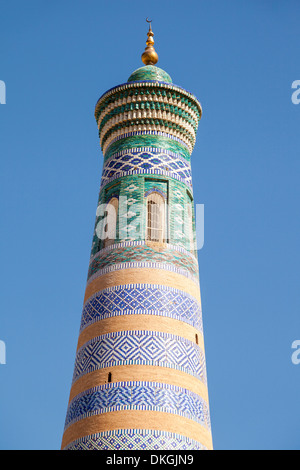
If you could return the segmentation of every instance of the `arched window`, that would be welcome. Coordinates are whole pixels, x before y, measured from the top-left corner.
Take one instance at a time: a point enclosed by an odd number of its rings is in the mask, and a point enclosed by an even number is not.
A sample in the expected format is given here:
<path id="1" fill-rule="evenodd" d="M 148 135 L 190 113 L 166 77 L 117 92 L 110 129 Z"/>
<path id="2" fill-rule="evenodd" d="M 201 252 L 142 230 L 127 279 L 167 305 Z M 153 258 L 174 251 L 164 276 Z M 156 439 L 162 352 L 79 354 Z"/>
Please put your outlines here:
<path id="1" fill-rule="evenodd" d="M 102 238 L 103 240 L 103 248 L 104 248 L 113 244 L 116 238 L 117 215 L 118 213 L 118 198 L 113 196 L 108 203 L 104 215 L 104 222 Z"/>
<path id="2" fill-rule="evenodd" d="M 146 239 L 151 241 L 160 242 L 164 242 L 165 238 L 165 201 L 162 195 L 155 191 L 150 193 L 147 197 L 147 220 Z"/>

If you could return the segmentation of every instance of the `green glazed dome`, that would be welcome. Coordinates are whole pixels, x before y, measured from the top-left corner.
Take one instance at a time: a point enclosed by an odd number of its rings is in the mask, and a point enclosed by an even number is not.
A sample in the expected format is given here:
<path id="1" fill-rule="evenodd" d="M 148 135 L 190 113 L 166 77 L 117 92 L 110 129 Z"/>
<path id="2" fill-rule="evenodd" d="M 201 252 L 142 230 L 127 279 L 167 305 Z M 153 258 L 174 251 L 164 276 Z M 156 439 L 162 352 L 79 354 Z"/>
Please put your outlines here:
<path id="1" fill-rule="evenodd" d="M 172 83 L 172 80 L 169 74 L 163 70 L 158 67 L 151 65 L 147 65 L 140 68 L 139 68 L 132 73 L 128 79 L 128 82 L 137 81 L 151 80 L 169 83 Z"/>

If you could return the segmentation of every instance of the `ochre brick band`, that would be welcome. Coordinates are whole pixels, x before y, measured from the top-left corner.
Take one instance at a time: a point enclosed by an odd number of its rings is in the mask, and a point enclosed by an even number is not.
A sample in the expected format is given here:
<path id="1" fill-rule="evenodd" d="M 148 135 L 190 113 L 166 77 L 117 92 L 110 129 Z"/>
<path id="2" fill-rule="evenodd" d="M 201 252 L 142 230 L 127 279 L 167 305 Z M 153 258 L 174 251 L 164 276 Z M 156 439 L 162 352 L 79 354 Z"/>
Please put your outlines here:
<path id="1" fill-rule="evenodd" d="M 149 381 L 168 384 L 178 386 L 183 386 L 189 390 L 199 395 L 208 403 L 208 395 L 207 388 L 200 380 L 193 376 L 184 372 L 165 367 L 145 365 L 122 365 L 120 366 L 114 366 L 97 370 L 81 377 L 73 384 L 71 388 L 69 401 L 73 400 L 73 398 L 84 391 L 96 386 L 101 385 L 107 382 L 109 371 L 112 375 L 112 382 L 135 381 Z"/>
<path id="2" fill-rule="evenodd" d="M 204 350 L 204 343 L 202 333 L 190 325 L 181 321 L 165 317 L 150 315 L 136 314 L 138 315 L 127 315 L 109 318 L 93 323 L 82 331 L 79 337 L 77 350 L 86 342 L 93 338 L 104 334 L 118 331 L 141 330 L 158 331 L 172 334 L 184 337 L 190 341 L 195 342 Z"/>
<path id="3" fill-rule="evenodd" d="M 75 440 L 87 435 L 115 429 L 140 429 L 163 430 L 168 432 L 172 432 L 186 436 L 200 442 L 209 449 L 212 449 L 212 444 L 211 433 L 200 424 L 190 419 L 175 415 L 163 412 L 132 410 L 124 410 L 111 412 L 86 418 L 71 425 L 65 431 L 62 441 L 62 449 Z"/>
<path id="4" fill-rule="evenodd" d="M 84 298 L 84 303 L 95 293 L 112 286 L 124 285 L 137 283 L 160 284 L 163 286 L 173 287 L 181 290 L 193 296 L 201 305 L 200 290 L 199 284 L 195 283 L 183 275 L 160 269 L 136 268 L 138 269 L 125 269 L 117 271 L 113 271 L 96 278 L 87 285 Z"/>

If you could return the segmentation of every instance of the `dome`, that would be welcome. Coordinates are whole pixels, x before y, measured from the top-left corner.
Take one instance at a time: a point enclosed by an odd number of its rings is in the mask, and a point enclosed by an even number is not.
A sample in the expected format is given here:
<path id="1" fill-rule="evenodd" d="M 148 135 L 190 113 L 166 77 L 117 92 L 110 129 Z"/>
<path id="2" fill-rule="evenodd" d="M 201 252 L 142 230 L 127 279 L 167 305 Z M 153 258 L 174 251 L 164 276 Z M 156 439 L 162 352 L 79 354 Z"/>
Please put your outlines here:
<path id="1" fill-rule="evenodd" d="M 164 82 L 168 83 L 172 83 L 172 80 L 168 73 L 163 70 L 160 68 L 153 65 L 148 65 L 141 67 L 136 70 L 132 73 L 128 79 L 128 82 L 139 81 L 150 80 Z"/>

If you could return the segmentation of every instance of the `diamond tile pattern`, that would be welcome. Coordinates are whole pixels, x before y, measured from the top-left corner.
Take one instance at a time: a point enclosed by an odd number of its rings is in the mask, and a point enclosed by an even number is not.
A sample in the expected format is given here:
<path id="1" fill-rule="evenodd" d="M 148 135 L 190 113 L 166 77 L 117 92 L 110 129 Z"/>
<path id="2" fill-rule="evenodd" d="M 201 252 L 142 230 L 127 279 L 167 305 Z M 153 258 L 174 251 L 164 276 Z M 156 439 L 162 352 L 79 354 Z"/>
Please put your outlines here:
<path id="1" fill-rule="evenodd" d="M 81 376 L 101 368 L 119 365 L 135 364 L 152 365 L 177 369 L 193 375 L 206 384 L 206 373 L 204 353 L 200 347 L 194 343 L 182 337 L 161 332 L 133 330 L 106 334 L 95 338 L 84 344 L 77 352 L 75 363 L 73 378 L 73 383 Z"/>
<path id="2" fill-rule="evenodd" d="M 123 449 L 140 450 L 207 450 L 201 443 L 182 435 L 162 431 L 138 429 L 124 429 L 120 430 L 109 431 L 86 436 L 75 441 L 68 445 L 64 450 L 121 450 Z"/>
<path id="3" fill-rule="evenodd" d="M 202 332 L 202 317 L 200 304 L 191 296 L 182 291 L 165 286 L 159 285 L 135 284 L 137 285 L 126 285 L 113 287 L 99 292 L 89 299 L 84 305 L 80 329 L 82 330 L 90 324 L 103 319 L 115 316 L 137 314 L 144 314 L 164 316 L 187 322 Z"/>

